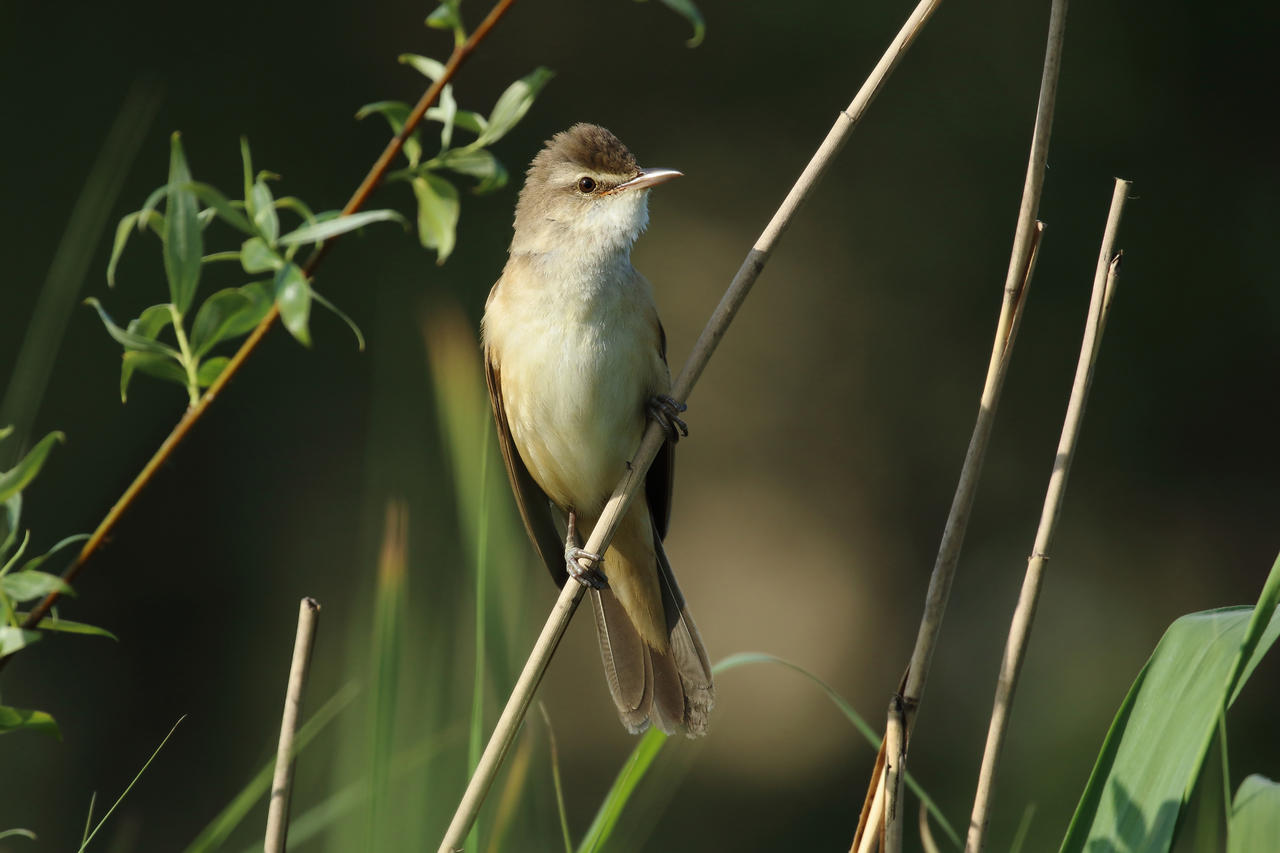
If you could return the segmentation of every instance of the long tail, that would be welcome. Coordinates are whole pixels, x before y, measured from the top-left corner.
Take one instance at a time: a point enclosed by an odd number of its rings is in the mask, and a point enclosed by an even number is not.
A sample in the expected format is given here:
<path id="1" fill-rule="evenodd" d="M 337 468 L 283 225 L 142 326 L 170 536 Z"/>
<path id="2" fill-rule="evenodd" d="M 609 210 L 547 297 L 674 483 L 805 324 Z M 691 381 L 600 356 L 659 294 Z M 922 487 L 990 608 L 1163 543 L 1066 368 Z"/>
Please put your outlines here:
<path id="1" fill-rule="evenodd" d="M 658 651 L 645 642 L 615 595 L 609 590 L 592 590 L 590 594 L 607 681 L 622 722 L 632 733 L 643 732 L 651 722 L 667 734 L 682 732 L 691 737 L 705 735 L 709 715 L 714 704 L 714 688 L 709 660 L 704 645 L 673 574 L 660 540 L 655 535 L 654 544 L 668 640 L 666 653 Z"/>

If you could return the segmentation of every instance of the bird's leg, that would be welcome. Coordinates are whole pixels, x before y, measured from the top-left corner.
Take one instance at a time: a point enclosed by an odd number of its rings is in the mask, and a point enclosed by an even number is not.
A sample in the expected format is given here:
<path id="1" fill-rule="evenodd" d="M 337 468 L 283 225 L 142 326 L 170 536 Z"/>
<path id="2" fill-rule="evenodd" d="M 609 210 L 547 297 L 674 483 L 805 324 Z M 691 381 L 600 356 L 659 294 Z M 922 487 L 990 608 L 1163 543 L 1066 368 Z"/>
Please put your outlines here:
<path id="1" fill-rule="evenodd" d="M 664 394 L 651 397 L 647 404 L 647 410 L 649 417 L 658 422 L 666 433 L 669 440 L 674 444 L 683 436 L 688 436 L 689 432 L 687 425 L 678 415 L 687 410 L 687 405 L 679 402 L 670 396 Z"/>
<path id="2" fill-rule="evenodd" d="M 603 560 L 603 555 L 586 551 L 579 546 L 576 528 L 576 514 L 571 508 L 568 513 L 567 531 L 565 545 L 566 571 L 580 583 L 597 590 L 607 588 L 608 582 L 604 574 L 597 568 L 583 568 L 578 559 L 584 558 L 595 564 L 600 564 Z"/>

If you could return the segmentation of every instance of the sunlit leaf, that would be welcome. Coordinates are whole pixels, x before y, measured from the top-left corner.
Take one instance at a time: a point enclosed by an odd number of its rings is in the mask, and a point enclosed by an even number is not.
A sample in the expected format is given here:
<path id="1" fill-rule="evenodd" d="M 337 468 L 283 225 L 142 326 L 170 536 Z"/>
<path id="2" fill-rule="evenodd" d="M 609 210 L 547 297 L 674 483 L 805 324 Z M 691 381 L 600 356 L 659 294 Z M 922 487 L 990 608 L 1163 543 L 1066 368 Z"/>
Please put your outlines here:
<path id="1" fill-rule="evenodd" d="M 442 89 L 438 101 L 438 114 L 443 125 L 441 132 L 441 149 L 448 149 L 451 144 L 455 119 L 458 109 L 451 85 L 445 85 Z"/>
<path id="2" fill-rule="evenodd" d="M 84 623 L 63 619 L 57 619 L 49 617 L 43 617 L 35 627 L 42 631 L 51 631 L 81 635 L 104 637 L 113 640 L 119 640 L 114 634 L 102 628 Z M 16 613 L 18 619 L 25 619 L 28 614 L 22 613 Z"/>
<path id="3" fill-rule="evenodd" d="M 178 308 L 179 312 L 185 314 L 196 292 L 202 267 L 203 246 L 196 195 L 187 187 L 192 180 L 182 147 L 179 134 L 175 133 L 171 138 L 171 157 L 166 202 L 164 246 L 164 262 L 171 300 Z"/>
<path id="4" fill-rule="evenodd" d="M 506 169 L 487 149 L 460 148 L 444 152 L 433 161 L 437 165 L 455 172 L 477 178 L 479 182 L 474 191 L 479 194 L 498 189 L 506 184 L 508 177 Z"/>
<path id="5" fill-rule="evenodd" d="M 540 67 L 529 74 L 511 84 L 499 98 L 488 119 L 488 125 L 473 145 L 477 147 L 487 146 L 503 137 L 523 118 L 541 90 L 554 75 L 553 71 Z"/>
<path id="6" fill-rule="evenodd" d="M 264 178 L 259 178 L 254 182 L 250 196 L 252 200 L 253 222 L 257 231 L 269 245 L 275 245 L 279 232 L 279 224 L 278 215 L 274 206 L 274 198 Z"/>
<path id="7" fill-rule="evenodd" d="M 198 368 L 197 377 L 198 384 L 202 388 L 206 388 L 214 383 L 230 361 L 230 357 L 216 357 L 202 362 Z"/>
<path id="8" fill-rule="evenodd" d="M 112 321 L 96 298 L 90 297 L 84 301 L 97 311 L 108 333 L 128 350 L 165 354 L 175 359 L 179 357 L 177 351 L 173 348 L 142 335 L 133 333 L 121 328 Z"/>
<path id="9" fill-rule="evenodd" d="M 444 75 L 445 65 L 431 58 L 419 55 L 406 53 L 399 56 L 397 61 L 409 65 L 434 82 L 439 80 Z"/>
<path id="10" fill-rule="evenodd" d="M 275 282 L 275 300 L 286 328 L 302 344 L 310 347 L 310 338 L 308 324 L 311 300 L 311 291 L 309 283 L 301 268 L 289 262 L 277 275 Z"/>
<path id="11" fill-rule="evenodd" d="M 404 217 L 394 210 L 383 209 L 362 212 L 305 225 L 281 237 L 278 241 L 279 245 L 291 245 L 321 242 L 332 237 L 357 229 L 371 223 L 383 221 L 394 221 L 404 224 Z"/>
<path id="12" fill-rule="evenodd" d="M 242 244 L 241 253 L 241 261 L 243 269 L 251 275 L 277 271 L 282 268 L 285 262 L 283 258 L 271 248 L 267 244 L 261 237 L 251 237 Z"/>
<path id="13" fill-rule="evenodd" d="M 458 10 L 455 4 L 443 3 L 428 15 L 425 22 L 428 27 L 436 29 L 447 30 L 457 29 L 462 24 Z"/>
<path id="14" fill-rule="evenodd" d="M 437 263 L 442 264 L 451 252 L 456 242 L 456 230 L 460 209 L 457 189 L 447 179 L 429 173 L 413 178 L 412 184 L 418 204 L 418 221 L 419 239 L 424 248 L 435 249 L 437 253 Z"/>
<path id="15" fill-rule="evenodd" d="M 38 641 L 41 637 L 40 632 L 9 626 L 0 626 L 0 657 L 4 657 Z"/>
<path id="16" fill-rule="evenodd" d="M 192 192 L 203 202 L 216 212 L 217 216 L 238 230 L 250 235 L 257 234 L 256 230 L 243 213 L 234 206 L 228 198 L 213 186 L 198 182 L 190 182 L 184 187 Z"/>
<path id="17" fill-rule="evenodd" d="M 6 502 L 14 495 L 21 492 L 38 474 L 55 444 L 65 440 L 64 433 L 54 431 L 47 434 L 11 469 L 0 474 L 0 502 Z"/>
<path id="18" fill-rule="evenodd" d="M 122 402 L 127 402 L 127 389 L 135 372 L 139 371 L 152 377 L 172 382 L 185 387 L 189 383 L 185 370 L 177 360 L 176 355 L 158 352 L 125 351 L 122 361 L 120 390 Z"/>
<path id="19" fill-rule="evenodd" d="M 56 575 L 40 571 L 22 570 L 0 577 L 0 589 L 10 599 L 16 602 L 25 602 L 44 597 L 53 592 L 65 595 L 74 595 L 72 587 Z"/>
<path id="20" fill-rule="evenodd" d="M 23 730 L 32 731 L 48 735 L 60 739 L 60 733 L 54 718 L 45 711 L 21 709 L 0 705 L 0 734 Z M 0 837 L 16 833 L 21 833 L 34 840 L 35 835 L 23 830 L 10 830 L 0 834 Z"/>
<path id="21" fill-rule="evenodd" d="M 1246 778 L 1237 791 L 1232 807 L 1228 832 L 1227 853 L 1268 853 L 1273 850 L 1280 836 L 1280 784 L 1256 774 Z"/>

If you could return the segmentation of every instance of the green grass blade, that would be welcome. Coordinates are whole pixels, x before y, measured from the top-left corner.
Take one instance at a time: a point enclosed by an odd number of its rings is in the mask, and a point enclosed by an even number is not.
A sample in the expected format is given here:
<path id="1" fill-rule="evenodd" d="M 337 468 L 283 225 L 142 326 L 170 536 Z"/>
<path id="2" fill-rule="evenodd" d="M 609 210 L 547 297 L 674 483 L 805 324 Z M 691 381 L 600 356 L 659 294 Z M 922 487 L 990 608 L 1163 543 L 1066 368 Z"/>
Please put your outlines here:
<path id="1" fill-rule="evenodd" d="M 1137 853 L 1164 853 L 1169 849 L 1180 820 L 1200 773 L 1223 708 L 1232 702 L 1280 631 L 1280 620 L 1276 619 L 1276 604 L 1280 597 L 1280 563 L 1278 559 L 1266 581 L 1257 608 L 1234 607 L 1189 614 L 1173 622 L 1126 696 L 1109 731 L 1061 847 L 1068 853 L 1114 848 Z"/>
<path id="2" fill-rule="evenodd" d="M 640 739 L 613 783 L 578 849 L 578 853 L 597 853 L 607 841 L 632 794 L 658 755 L 667 740 L 667 736 L 655 728 L 650 728 Z"/>
<path id="3" fill-rule="evenodd" d="M 1280 784 L 1256 774 L 1245 779 L 1238 790 L 1232 808 L 1228 833 L 1227 853 L 1268 853 L 1275 850 L 1280 834 Z"/>
<path id="4" fill-rule="evenodd" d="M 202 831 L 186 848 L 186 853 L 205 853 L 219 848 L 255 806 L 270 790 L 276 759 L 274 753 L 263 765 L 254 777 Z M 343 710 L 348 706 L 359 692 L 359 686 L 354 682 L 348 682 L 331 697 L 300 727 L 295 736 L 292 755 L 296 755 L 309 743 Z M 299 840 L 290 835 L 290 839 L 296 844 Z"/>
<path id="5" fill-rule="evenodd" d="M 407 596 L 407 543 L 408 509 L 402 502 L 388 503 L 386 525 L 379 562 L 374 623 L 374 642 L 372 662 L 373 686 L 371 693 L 370 771 L 371 789 L 368 816 L 369 851 L 397 849 L 398 843 L 389 829 L 388 823 L 393 812 L 391 805 L 391 766 L 394 755 L 395 725 L 399 693 L 400 666 L 403 653 Z"/>
<path id="6" fill-rule="evenodd" d="M 558 758 L 558 750 L 554 732 L 550 717 L 544 704 L 539 700 L 538 707 L 547 729 L 554 789 L 559 821 L 566 853 L 573 853 L 571 834 L 568 823 Z"/>
<path id="7" fill-rule="evenodd" d="M 77 853 L 82 853 L 111 815 L 132 789 L 164 747 L 178 726 L 185 718 L 185 714 L 174 725 L 129 784 L 103 816 L 96 826 L 83 840 Z"/>

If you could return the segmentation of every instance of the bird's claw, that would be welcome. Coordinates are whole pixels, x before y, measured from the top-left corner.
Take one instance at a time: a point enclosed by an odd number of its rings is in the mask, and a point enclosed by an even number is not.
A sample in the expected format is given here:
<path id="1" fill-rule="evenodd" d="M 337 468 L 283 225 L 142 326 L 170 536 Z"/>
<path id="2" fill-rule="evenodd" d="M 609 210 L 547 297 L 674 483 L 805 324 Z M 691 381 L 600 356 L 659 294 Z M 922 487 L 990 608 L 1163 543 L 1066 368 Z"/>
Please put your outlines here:
<path id="1" fill-rule="evenodd" d="M 605 575 L 597 568 L 584 568 L 578 560 L 585 559 L 594 564 L 602 562 L 602 555 L 573 546 L 567 546 L 565 552 L 566 570 L 578 582 L 593 589 L 600 590 L 608 587 L 608 581 Z"/>
<path id="2" fill-rule="evenodd" d="M 654 395 L 648 402 L 647 410 L 650 417 L 659 423 L 673 444 L 682 436 L 687 437 L 689 433 L 687 425 L 678 415 L 687 410 L 687 405 L 676 400 L 668 395 Z"/>

